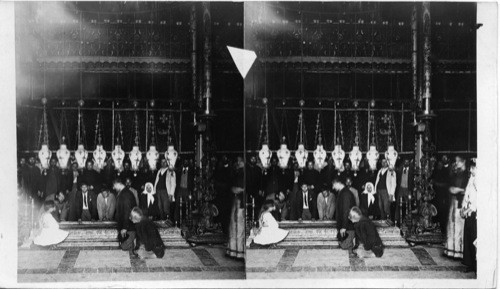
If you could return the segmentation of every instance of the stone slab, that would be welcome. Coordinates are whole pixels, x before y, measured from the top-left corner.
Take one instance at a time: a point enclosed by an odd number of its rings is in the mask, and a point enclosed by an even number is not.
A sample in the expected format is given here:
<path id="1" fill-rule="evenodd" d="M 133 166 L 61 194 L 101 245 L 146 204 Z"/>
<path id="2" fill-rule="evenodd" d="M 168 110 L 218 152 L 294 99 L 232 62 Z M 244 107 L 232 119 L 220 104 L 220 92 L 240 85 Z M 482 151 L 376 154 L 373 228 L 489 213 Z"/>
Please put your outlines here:
<path id="1" fill-rule="evenodd" d="M 204 266 L 202 262 L 198 257 L 192 250 L 188 249 L 170 249 L 166 248 L 164 257 L 160 259 L 147 259 L 145 260 L 148 267 L 199 267 Z"/>
<path id="2" fill-rule="evenodd" d="M 33 250 L 18 250 L 18 269 L 56 269 L 59 265 L 65 254 L 65 251 L 55 250 L 45 250 L 41 251 Z"/>
<path id="3" fill-rule="evenodd" d="M 308 249 L 300 250 L 293 264 L 294 267 L 298 266 L 307 267 L 332 266 L 348 266 L 350 265 L 348 252 L 343 250 L 338 249 L 334 250 Z"/>
<path id="4" fill-rule="evenodd" d="M 81 250 L 75 264 L 75 268 L 92 268 L 115 267 L 126 268 L 131 267 L 130 258 L 129 252 L 125 251 L 111 250 L 113 251 L 101 250 L 94 250 L 90 251 L 86 250 Z"/>
<path id="5" fill-rule="evenodd" d="M 391 248 L 385 248 L 383 256 L 380 258 L 365 258 L 365 262 L 366 266 L 417 266 L 422 265 L 411 249 L 407 248 L 401 248 L 397 249 Z M 363 250 L 362 248 L 358 248 L 358 250 Z"/>
<path id="6" fill-rule="evenodd" d="M 285 249 L 279 249 L 275 250 L 246 250 L 246 268 L 257 267 L 273 267 L 277 266 L 279 262 L 285 251 Z"/>

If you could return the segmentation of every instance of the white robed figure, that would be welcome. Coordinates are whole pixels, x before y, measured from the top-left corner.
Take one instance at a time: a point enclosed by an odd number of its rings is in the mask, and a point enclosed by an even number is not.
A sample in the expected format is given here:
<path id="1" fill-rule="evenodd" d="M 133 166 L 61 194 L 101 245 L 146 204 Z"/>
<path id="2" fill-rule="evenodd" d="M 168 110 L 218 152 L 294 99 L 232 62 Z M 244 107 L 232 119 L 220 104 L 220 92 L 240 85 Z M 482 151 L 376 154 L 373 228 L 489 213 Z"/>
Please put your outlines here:
<path id="1" fill-rule="evenodd" d="M 273 216 L 271 212 L 275 209 L 275 205 L 274 200 L 267 200 L 262 207 L 260 216 L 259 221 L 259 229 L 256 234 L 253 240 L 256 244 L 262 245 L 266 245 L 275 244 L 283 240 L 288 235 L 288 231 L 279 228 L 279 224 L 278 223 Z"/>
<path id="2" fill-rule="evenodd" d="M 47 246 L 59 244 L 67 238 L 69 232 L 65 231 L 59 229 L 59 225 L 51 213 L 56 209 L 53 201 L 48 201 L 44 204 L 45 212 L 41 215 L 40 222 L 40 231 L 39 235 L 35 237 L 33 241 L 35 245 L 43 246 Z"/>

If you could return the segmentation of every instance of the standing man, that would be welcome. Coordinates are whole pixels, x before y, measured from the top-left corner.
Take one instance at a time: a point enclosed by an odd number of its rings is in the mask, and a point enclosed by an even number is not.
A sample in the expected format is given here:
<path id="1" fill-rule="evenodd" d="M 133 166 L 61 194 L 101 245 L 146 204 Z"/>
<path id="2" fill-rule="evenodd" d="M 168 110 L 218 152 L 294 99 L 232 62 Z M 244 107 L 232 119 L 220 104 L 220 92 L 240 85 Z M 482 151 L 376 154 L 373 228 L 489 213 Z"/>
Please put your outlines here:
<path id="1" fill-rule="evenodd" d="M 333 189 L 337 191 L 338 193 L 336 205 L 336 214 L 337 232 L 337 237 L 340 243 L 341 249 L 348 249 L 351 254 L 354 246 L 354 228 L 353 223 L 348 219 L 351 208 L 355 206 L 355 201 L 352 192 L 343 184 L 339 178 L 333 179 Z"/>
<path id="2" fill-rule="evenodd" d="M 61 177 L 61 173 L 59 168 L 57 166 L 57 161 L 54 157 L 50 161 L 50 166 L 48 170 L 47 169 L 47 174 L 45 180 L 45 188 L 43 198 L 44 198 L 50 195 L 54 195 L 55 196 L 59 191 Z"/>
<path id="3" fill-rule="evenodd" d="M 173 217 L 171 207 L 175 200 L 174 196 L 176 187 L 175 171 L 169 171 L 167 161 L 165 158 L 161 160 L 161 167 L 156 176 L 155 185 L 155 190 L 157 194 L 158 199 L 158 203 L 160 211 L 161 219 L 167 222 L 168 220 L 173 221 Z"/>
<path id="4" fill-rule="evenodd" d="M 128 178 L 125 178 L 125 184 L 126 188 L 130 190 L 134 196 L 136 201 L 136 204 L 139 204 L 139 199 L 137 190 L 132 186 L 132 181 L 130 177 L 126 177 Z"/>
<path id="5" fill-rule="evenodd" d="M 265 200 L 264 193 L 262 190 L 262 172 L 261 168 L 257 164 L 257 158 L 253 154 L 250 158 L 250 162 L 247 164 L 245 173 L 246 175 L 246 190 L 249 204 L 251 201 L 251 197 L 253 197 L 255 204 L 255 209 L 253 213 L 254 218 L 258 220 L 260 209 Z M 251 216 L 251 211 L 248 215 Z"/>
<path id="6" fill-rule="evenodd" d="M 135 228 L 133 224 L 130 219 L 130 214 L 133 208 L 137 206 L 134 195 L 125 186 L 120 179 L 115 179 L 113 182 L 113 189 L 117 192 L 116 209 L 115 219 L 117 223 L 118 237 L 119 242 L 122 243 L 126 239 L 127 235 L 131 238 L 135 238 Z M 134 248 L 128 248 L 131 250 Z"/>
<path id="7" fill-rule="evenodd" d="M 352 177 L 347 177 L 345 181 L 346 181 L 346 185 L 347 187 L 352 193 L 355 200 L 356 206 L 359 206 L 360 201 L 359 198 L 359 193 L 357 189 L 352 186 L 353 184 Z"/>
<path id="8" fill-rule="evenodd" d="M 398 171 L 398 187 L 396 201 L 396 221 L 400 224 L 400 220 L 404 219 L 406 215 L 406 210 L 409 210 L 407 205 L 409 200 L 409 196 L 413 190 L 413 179 L 414 175 L 413 170 L 413 166 L 410 166 L 410 159 L 405 159 L 402 166 Z"/>
<path id="9" fill-rule="evenodd" d="M 382 167 L 379 171 L 377 175 L 375 186 L 377 193 L 379 197 L 379 206 L 381 214 L 381 219 L 386 220 L 391 217 L 391 203 L 395 201 L 395 192 L 397 183 L 396 178 L 396 171 L 389 169 L 387 160 L 383 159 L 381 163 Z"/>
<path id="10" fill-rule="evenodd" d="M 314 191 L 310 190 L 306 183 L 301 183 L 300 186 L 301 190 L 296 192 L 293 199 L 294 201 L 291 206 L 291 212 L 292 220 L 312 220 L 315 213 L 313 212 L 317 211 L 316 206 L 314 202 L 316 198 L 313 197 Z"/>
<path id="11" fill-rule="evenodd" d="M 78 221 L 93 221 L 98 220 L 97 203 L 97 197 L 93 191 L 89 191 L 88 186 L 85 182 L 82 182 L 80 186 L 81 190 L 77 192 L 75 198 L 73 206 L 75 213 L 74 215 Z"/>
<path id="12" fill-rule="evenodd" d="M 113 221 L 116 207 L 116 198 L 113 194 L 112 195 L 108 189 L 105 189 L 98 195 L 97 200 L 97 208 L 100 222 L 101 221 Z"/>
<path id="13" fill-rule="evenodd" d="M 86 167 L 85 168 L 79 176 L 78 179 L 79 186 L 81 187 L 81 184 L 84 183 L 87 185 L 89 190 L 94 192 L 95 193 L 100 191 L 100 188 L 102 184 L 102 181 L 100 175 L 94 169 L 93 161 L 89 159 L 86 163 Z"/>
<path id="14" fill-rule="evenodd" d="M 185 159 L 183 162 L 182 167 L 177 175 L 178 193 L 177 195 L 179 200 L 181 200 L 184 205 L 182 215 L 186 216 L 185 212 L 187 207 L 189 195 L 190 195 L 194 188 L 194 170 L 189 164 L 189 160 Z M 177 210 L 176 217 L 181 215 L 179 213 L 180 211 L 180 201 L 176 203 L 176 212 Z"/>
<path id="15" fill-rule="evenodd" d="M 331 193 L 326 184 L 325 184 L 321 193 L 321 194 L 318 195 L 317 200 L 317 206 L 318 210 L 319 220 L 333 220 L 335 211 L 335 196 Z"/>

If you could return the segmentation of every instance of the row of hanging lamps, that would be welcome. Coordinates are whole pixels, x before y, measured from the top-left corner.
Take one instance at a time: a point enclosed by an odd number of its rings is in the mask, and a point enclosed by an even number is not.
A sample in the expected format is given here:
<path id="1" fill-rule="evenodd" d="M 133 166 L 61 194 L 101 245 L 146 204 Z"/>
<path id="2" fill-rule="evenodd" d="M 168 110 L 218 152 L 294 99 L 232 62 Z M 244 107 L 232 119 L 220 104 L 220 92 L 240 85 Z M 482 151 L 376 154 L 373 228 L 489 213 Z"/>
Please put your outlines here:
<path id="1" fill-rule="evenodd" d="M 134 142 L 132 148 L 132 149 L 129 153 L 129 158 L 131 162 L 131 169 L 134 173 L 134 176 L 137 176 L 137 173 L 139 170 L 140 163 L 142 159 L 142 154 L 139 147 L 140 139 L 139 125 L 137 107 L 139 102 L 135 101 L 133 102 L 134 110 Z"/>

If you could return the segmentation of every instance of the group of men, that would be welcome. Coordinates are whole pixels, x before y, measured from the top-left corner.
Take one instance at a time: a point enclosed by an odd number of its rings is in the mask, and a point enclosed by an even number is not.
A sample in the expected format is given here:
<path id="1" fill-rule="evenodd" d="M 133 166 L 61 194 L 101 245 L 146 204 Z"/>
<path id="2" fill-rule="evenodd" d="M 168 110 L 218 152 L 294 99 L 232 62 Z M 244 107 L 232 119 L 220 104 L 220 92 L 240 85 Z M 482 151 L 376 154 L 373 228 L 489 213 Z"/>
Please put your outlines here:
<path id="1" fill-rule="evenodd" d="M 378 170 L 371 170 L 366 160 L 362 160 L 359 171 L 353 171 L 349 160 L 345 161 L 342 169 L 336 169 L 331 160 L 327 166 L 321 170 L 317 169 L 312 161 L 307 162 L 306 168 L 300 170 L 296 163 L 287 169 L 279 168 L 277 158 L 271 159 L 271 168 L 263 169 L 258 165 L 256 156 L 251 156 L 246 169 L 246 179 L 248 202 L 254 204 L 255 209 L 253 213 L 254 221 L 258 216 L 261 204 L 267 199 L 275 199 L 277 209 L 274 216 L 279 220 L 334 220 L 338 210 L 339 192 L 333 185 L 335 179 L 351 193 L 354 201 L 354 205 L 360 207 L 365 215 L 375 219 L 398 221 L 404 216 L 406 209 L 406 204 L 413 189 L 413 166 L 409 159 L 402 160 L 400 165 L 393 168 L 389 167 L 387 160 L 381 158 Z M 401 209 L 403 216 L 400 216 L 400 198 L 404 207 Z"/>
<path id="2" fill-rule="evenodd" d="M 189 196 L 194 187 L 194 170 L 192 164 L 189 160 L 185 160 L 179 168 L 172 169 L 168 167 L 166 158 L 160 161 L 161 167 L 153 172 L 146 166 L 135 172 L 131 170 L 130 162 L 126 160 L 122 170 L 115 170 L 111 161 L 103 170 L 97 170 L 92 160 L 88 160 L 84 169 L 79 169 L 77 162 L 72 162 L 69 169 L 63 170 L 59 167 L 56 158 L 51 159 L 49 168 L 44 171 L 34 157 L 30 157 L 27 163 L 24 157 L 20 159 L 18 174 L 20 189 L 33 199 L 36 205 L 40 206 L 44 200 L 54 200 L 56 204 L 56 218 L 61 221 L 117 221 L 118 202 L 117 198 L 118 192 L 114 187 L 117 181 L 133 194 L 135 204 L 145 211 L 151 219 L 169 221 L 173 222 L 178 221 L 180 198 L 186 204 Z"/>

